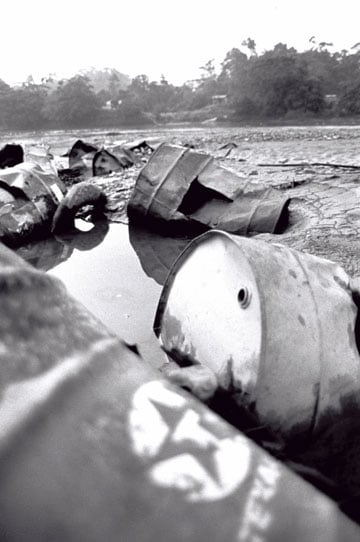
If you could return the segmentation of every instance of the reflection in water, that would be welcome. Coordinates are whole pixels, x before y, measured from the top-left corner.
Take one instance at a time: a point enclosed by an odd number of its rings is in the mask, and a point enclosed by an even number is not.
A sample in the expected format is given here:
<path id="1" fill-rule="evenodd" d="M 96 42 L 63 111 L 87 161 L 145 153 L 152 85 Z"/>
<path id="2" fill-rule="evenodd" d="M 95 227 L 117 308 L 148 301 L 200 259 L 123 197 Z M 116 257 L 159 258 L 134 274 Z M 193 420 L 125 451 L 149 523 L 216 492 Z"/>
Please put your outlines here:
<path id="1" fill-rule="evenodd" d="M 162 365 L 166 360 L 152 329 L 156 309 L 162 288 L 144 273 L 138 258 L 129 241 L 128 227 L 122 224 L 110 224 L 107 233 L 102 230 L 103 241 L 96 244 L 93 238 L 87 236 L 95 230 L 75 235 L 48 240 L 38 244 L 37 252 L 31 252 L 31 247 L 23 247 L 19 254 L 38 267 L 44 269 L 51 269 L 50 273 L 61 279 L 71 295 L 81 302 L 109 328 L 130 344 L 137 344 L 143 357 L 156 367 Z"/>
<path id="2" fill-rule="evenodd" d="M 66 232 L 61 234 L 56 235 L 55 237 L 60 243 L 64 244 L 73 249 L 77 249 L 81 251 L 85 251 L 90 250 L 94 248 L 100 244 L 105 238 L 109 230 L 109 223 L 106 221 L 97 221 L 94 225 L 90 230 L 86 231 L 82 231 L 78 230 L 71 232 Z"/>
<path id="3" fill-rule="evenodd" d="M 108 222 L 97 222 L 91 230 L 83 232 L 78 230 L 66 234 L 48 237 L 20 247 L 15 250 L 17 254 L 37 268 L 46 271 L 67 260 L 71 255 L 74 248 L 81 250 L 89 250 L 94 248 L 102 242 L 107 234 L 109 229 Z"/>
<path id="4" fill-rule="evenodd" d="M 177 258 L 191 240 L 191 238 L 179 237 L 169 237 L 154 231 L 150 231 L 147 229 L 130 224 L 129 229 L 129 236 L 130 242 L 137 254 L 143 270 L 147 275 L 155 280 L 158 284 L 163 285 L 170 269 Z"/>
<path id="5" fill-rule="evenodd" d="M 73 252 L 73 248 L 72 247 L 62 243 L 54 237 L 50 237 L 45 239 L 41 239 L 36 242 L 22 246 L 13 250 L 21 257 L 38 269 L 46 271 L 54 267 L 60 263 L 67 260 Z"/>

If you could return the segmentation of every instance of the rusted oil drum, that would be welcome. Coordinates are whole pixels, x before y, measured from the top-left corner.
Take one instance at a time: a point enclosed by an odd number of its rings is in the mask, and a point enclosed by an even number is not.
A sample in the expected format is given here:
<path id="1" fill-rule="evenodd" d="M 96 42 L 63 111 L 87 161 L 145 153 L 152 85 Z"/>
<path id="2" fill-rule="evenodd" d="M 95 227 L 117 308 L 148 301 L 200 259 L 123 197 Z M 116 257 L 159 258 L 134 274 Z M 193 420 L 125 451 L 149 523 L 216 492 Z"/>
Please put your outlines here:
<path id="1" fill-rule="evenodd" d="M 252 183 L 250 179 L 217 164 L 213 157 L 203 152 L 199 152 L 185 147 L 162 143 L 154 152 L 138 177 L 127 208 L 131 222 L 146 220 L 153 224 L 153 220 L 163 220 L 185 226 L 209 228 L 218 228 L 233 233 L 244 235 L 267 232 L 274 233 L 282 230 L 287 222 L 287 209 L 290 201 L 288 197 L 279 196 L 279 192 L 271 188 Z"/>
<path id="2" fill-rule="evenodd" d="M 34 203 L 38 210 L 39 214 L 45 218 L 47 216 L 46 207 L 43 203 L 44 199 L 54 202 L 56 206 L 61 201 L 64 196 L 66 189 L 64 185 L 57 175 L 46 172 L 37 164 L 25 162 L 4 170 L 0 171 L 0 186 L 8 186 L 11 192 L 11 188 L 18 189 L 24 193 L 28 199 Z"/>
<path id="3" fill-rule="evenodd" d="M 175 359 L 204 364 L 213 370 L 222 388 L 236 390 L 242 394 L 242 401 L 256 412 L 262 422 L 287 437 L 314 432 L 325 426 L 334 414 L 338 414 L 350 404 L 358 405 L 360 397 L 360 360 L 355 339 L 355 323 L 357 311 L 349 287 L 349 277 L 341 267 L 327 260 L 301 253 L 278 244 L 270 244 L 257 240 L 234 236 L 213 230 L 197 238 L 187 247 L 174 265 L 165 284 L 155 320 L 155 330 L 167 352 L 176 354 Z"/>
<path id="4" fill-rule="evenodd" d="M 22 163 L 13 167 L 0 171 L 0 240 L 9 246 L 15 247 L 34 239 L 45 229 L 50 227 L 52 217 L 59 203 L 64 196 L 66 190 L 64 185 L 56 175 L 43 171 L 37 164 L 27 163 Z"/>

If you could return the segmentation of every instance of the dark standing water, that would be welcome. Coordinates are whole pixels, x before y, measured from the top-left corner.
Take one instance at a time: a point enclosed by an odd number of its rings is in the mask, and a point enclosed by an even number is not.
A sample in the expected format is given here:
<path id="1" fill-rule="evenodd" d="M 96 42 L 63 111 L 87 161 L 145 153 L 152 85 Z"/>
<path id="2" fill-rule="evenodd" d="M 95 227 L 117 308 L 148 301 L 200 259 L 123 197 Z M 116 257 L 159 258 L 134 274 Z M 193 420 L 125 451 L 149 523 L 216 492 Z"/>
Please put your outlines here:
<path id="1" fill-rule="evenodd" d="M 136 343 L 143 357 L 149 361 L 152 365 L 157 367 L 167 360 L 161 350 L 152 328 L 155 312 L 162 287 L 145 274 L 138 258 L 129 240 L 128 226 L 120 224 L 111 224 L 109 230 L 104 239 L 98 246 L 89 250 L 79 250 L 75 248 L 68 259 L 52 268 L 48 272 L 62 280 L 71 295 L 82 303 L 109 328 L 114 331 L 127 342 L 132 344 Z M 41 263 L 46 267 L 46 256 Z"/>

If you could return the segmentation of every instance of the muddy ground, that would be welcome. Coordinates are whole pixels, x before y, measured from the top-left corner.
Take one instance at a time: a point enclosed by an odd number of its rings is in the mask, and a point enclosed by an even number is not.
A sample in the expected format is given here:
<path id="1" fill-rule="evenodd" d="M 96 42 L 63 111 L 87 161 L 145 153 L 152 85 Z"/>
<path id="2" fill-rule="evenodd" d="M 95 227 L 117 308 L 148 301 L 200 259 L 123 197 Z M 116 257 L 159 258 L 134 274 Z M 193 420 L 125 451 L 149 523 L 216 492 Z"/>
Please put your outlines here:
<path id="1" fill-rule="evenodd" d="M 162 140 L 170 143 L 189 144 L 215 155 L 222 164 L 249 177 L 254 185 L 265 184 L 276 188 L 292 198 L 290 209 L 290 223 L 285 233 L 276 236 L 276 240 L 303 251 L 329 258 L 339 263 L 352 275 L 360 275 L 360 128 L 355 126 L 347 127 L 320 127 L 192 128 L 184 126 L 178 128 L 125 131 L 83 131 L 4 135 L 0 140 L 0 144 L 13 141 L 23 143 L 28 150 L 38 144 L 50 145 L 53 153 L 59 155 L 66 151 L 78 138 L 94 143 L 99 146 L 141 138 Z M 92 180 L 102 186 L 109 196 L 109 218 L 115 221 L 126 222 L 126 203 L 141 165 L 119 174 Z M 274 236 L 260 235 L 264 240 L 272 240 Z"/>
<path id="2" fill-rule="evenodd" d="M 148 132 L 125 134 L 120 136 L 155 137 L 173 143 L 193 145 L 197 149 L 202 149 L 216 156 L 222 164 L 249 177 L 254 185 L 264 184 L 275 188 L 292 198 L 289 228 L 275 239 L 294 248 L 334 260 L 340 264 L 352 275 L 360 275 L 360 144 L 360 127 L 281 127 L 267 128 L 232 128 L 155 130 Z M 124 207 L 118 200 L 128 196 L 127 192 L 117 192 L 117 188 L 131 187 L 137 170 L 122 175 L 118 185 L 115 179 L 111 190 L 115 220 L 122 220 Z M 272 240 L 275 236 L 261 235 L 264 240 Z M 120 217 L 115 215 L 120 211 Z"/>

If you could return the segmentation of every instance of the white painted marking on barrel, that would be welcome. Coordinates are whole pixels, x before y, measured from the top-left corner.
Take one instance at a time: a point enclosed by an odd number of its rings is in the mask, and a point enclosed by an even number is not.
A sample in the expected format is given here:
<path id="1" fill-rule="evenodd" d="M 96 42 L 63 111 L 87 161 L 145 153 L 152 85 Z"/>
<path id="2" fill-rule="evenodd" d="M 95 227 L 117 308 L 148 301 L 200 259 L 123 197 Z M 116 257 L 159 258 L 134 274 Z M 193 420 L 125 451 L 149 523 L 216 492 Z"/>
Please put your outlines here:
<path id="1" fill-rule="evenodd" d="M 129 428 L 134 452 L 143 459 L 155 459 L 155 463 L 149 465 L 149 476 L 153 483 L 161 487 L 177 489 L 183 492 L 186 500 L 195 502 L 220 500 L 232 494 L 244 481 L 250 471 L 251 451 L 247 440 L 242 435 L 220 438 L 212 431 L 220 421 L 214 416 L 209 416 L 207 412 L 199 412 L 189 407 L 189 402 L 181 395 L 167 388 L 162 381 L 154 381 L 141 386 L 134 395 L 132 408 L 129 414 Z"/>

